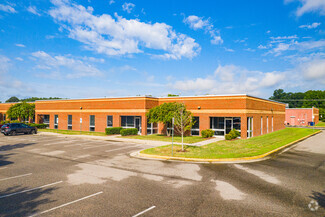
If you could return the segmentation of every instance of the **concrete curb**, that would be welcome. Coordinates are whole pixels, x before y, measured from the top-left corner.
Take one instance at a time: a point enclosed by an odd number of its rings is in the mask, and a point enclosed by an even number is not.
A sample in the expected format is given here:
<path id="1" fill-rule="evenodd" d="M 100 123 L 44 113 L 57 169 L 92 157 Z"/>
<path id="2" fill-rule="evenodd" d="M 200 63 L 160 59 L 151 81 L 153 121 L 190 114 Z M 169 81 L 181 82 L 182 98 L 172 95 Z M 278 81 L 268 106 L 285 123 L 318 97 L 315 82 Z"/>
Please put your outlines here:
<path id="1" fill-rule="evenodd" d="M 154 155 L 139 153 L 144 150 L 136 152 L 130 154 L 131 157 L 134 157 L 144 159 L 166 160 L 167 161 L 179 161 L 195 163 L 248 163 L 260 161 L 265 160 L 271 158 L 271 156 L 270 155 L 280 151 L 299 142 L 317 134 L 321 132 L 320 130 L 310 135 L 304 137 L 273 150 L 261 155 L 249 157 L 236 158 L 216 159 L 204 159 L 192 158 L 176 157 L 166 156 Z"/>

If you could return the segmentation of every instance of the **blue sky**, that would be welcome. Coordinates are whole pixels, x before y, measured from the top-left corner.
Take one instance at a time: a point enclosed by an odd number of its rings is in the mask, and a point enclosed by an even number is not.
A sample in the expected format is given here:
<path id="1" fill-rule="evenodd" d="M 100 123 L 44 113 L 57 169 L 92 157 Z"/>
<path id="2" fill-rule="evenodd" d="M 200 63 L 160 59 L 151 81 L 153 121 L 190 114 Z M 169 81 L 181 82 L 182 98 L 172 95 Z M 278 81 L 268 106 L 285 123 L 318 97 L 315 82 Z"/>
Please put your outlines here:
<path id="1" fill-rule="evenodd" d="M 272 95 L 274 89 L 282 88 L 288 91 L 305 91 L 311 89 L 325 89 L 325 0 L 284 0 L 210 1 L 206 0 L 196 1 L 95 0 L 81 1 L 59 0 L 10 1 L 0 0 L 0 102 L 14 95 L 20 98 L 35 96 L 44 97 L 84 98 L 97 97 L 146 95 L 165 96 L 169 93 L 184 95 L 223 94 L 245 93 L 267 98 Z"/>

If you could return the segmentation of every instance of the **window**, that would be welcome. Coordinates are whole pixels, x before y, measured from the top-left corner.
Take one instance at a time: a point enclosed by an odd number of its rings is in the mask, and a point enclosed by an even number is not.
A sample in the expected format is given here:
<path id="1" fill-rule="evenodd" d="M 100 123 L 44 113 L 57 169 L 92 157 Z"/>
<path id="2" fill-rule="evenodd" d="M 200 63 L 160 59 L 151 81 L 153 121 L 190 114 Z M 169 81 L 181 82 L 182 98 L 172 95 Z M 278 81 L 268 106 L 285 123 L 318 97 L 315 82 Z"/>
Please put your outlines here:
<path id="1" fill-rule="evenodd" d="M 68 130 L 72 130 L 72 115 L 68 115 Z"/>
<path id="2" fill-rule="evenodd" d="M 121 116 L 121 127 L 126 128 L 137 128 L 141 133 L 141 116 Z"/>
<path id="3" fill-rule="evenodd" d="M 268 116 L 267 116 L 266 129 L 268 134 L 269 130 L 269 126 L 267 125 L 269 125 Z"/>
<path id="4" fill-rule="evenodd" d="M 223 117 L 210 117 L 210 129 L 212 129 L 215 133 L 215 135 L 225 135 L 225 118 Z"/>
<path id="5" fill-rule="evenodd" d="M 89 123 L 90 131 L 95 131 L 95 115 L 90 115 Z"/>
<path id="6" fill-rule="evenodd" d="M 218 136 L 222 136 L 229 132 L 233 129 L 235 129 L 241 132 L 241 118 L 239 117 L 210 117 L 210 129 L 212 129 L 213 130 L 215 135 Z"/>
<path id="7" fill-rule="evenodd" d="M 273 115 L 272 117 L 271 123 L 272 121 L 271 125 L 272 123 L 272 133 L 274 129 L 273 128 Z"/>
<path id="8" fill-rule="evenodd" d="M 174 131 L 172 123 L 167 123 L 167 133 L 170 135 L 172 135 L 173 131 Z"/>
<path id="9" fill-rule="evenodd" d="M 43 123 L 47 125 L 49 128 L 50 120 L 50 115 L 43 115 Z"/>
<path id="10" fill-rule="evenodd" d="M 193 121 L 194 123 L 191 129 L 191 135 L 195 136 L 199 136 L 200 132 L 199 125 L 199 117 L 193 117 Z"/>
<path id="11" fill-rule="evenodd" d="M 3 115 L 3 120 L 6 121 L 6 114 Z"/>
<path id="12" fill-rule="evenodd" d="M 113 127 L 113 116 L 107 116 L 107 127 Z"/>
<path id="13" fill-rule="evenodd" d="M 247 117 L 247 138 L 249 138 L 253 137 L 253 117 Z"/>
<path id="14" fill-rule="evenodd" d="M 263 135 L 263 117 L 261 115 L 261 121 L 260 132 L 261 130 L 260 134 Z"/>
<path id="15" fill-rule="evenodd" d="M 58 129 L 58 115 L 54 115 L 54 129 Z"/>
<path id="16" fill-rule="evenodd" d="M 158 133 L 158 129 L 157 125 L 158 127 L 157 123 L 151 123 L 147 122 L 147 135 L 156 134 Z"/>

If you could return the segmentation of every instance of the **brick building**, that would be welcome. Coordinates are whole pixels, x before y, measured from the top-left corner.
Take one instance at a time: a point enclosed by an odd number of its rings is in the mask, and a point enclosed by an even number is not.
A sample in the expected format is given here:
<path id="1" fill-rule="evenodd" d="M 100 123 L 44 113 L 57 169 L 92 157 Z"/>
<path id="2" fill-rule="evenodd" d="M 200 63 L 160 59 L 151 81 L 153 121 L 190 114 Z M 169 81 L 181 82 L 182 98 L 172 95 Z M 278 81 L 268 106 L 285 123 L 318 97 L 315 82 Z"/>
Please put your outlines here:
<path id="1" fill-rule="evenodd" d="M 147 123 L 146 113 L 149 109 L 166 102 L 173 102 L 184 103 L 189 111 L 191 111 L 195 120 L 195 124 L 191 131 L 191 135 L 200 135 L 200 132 L 205 129 L 212 129 L 216 136 L 223 136 L 234 128 L 241 132 L 241 137 L 245 138 L 264 134 L 279 130 L 284 128 L 285 114 L 285 104 L 243 94 L 236 95 L 203 96 L 183 97 L 169 97 L 163 98 L 147 97 L 132 97 L 114 98 L 59 100 L 35 101 L 36 123 L 47 123 L 51 129 L 93 131 L 104 132 L 107 127 L 137 128 L 142 135 L 161 133 L 169 127 L 161 124 L 153 124 Z M 7 108 L 4 104 L 0 104 L 0 112 L 4 113 Z"/>
<path id="2" fill-rule="evenodd" d="M 298 126 L 307 126 L 310 122 L 314 122 L 316 125 L 319 121 L 319 109 L 313 107 L 311 108 L 286 108 L 286 123 L 287 125 Z"/>

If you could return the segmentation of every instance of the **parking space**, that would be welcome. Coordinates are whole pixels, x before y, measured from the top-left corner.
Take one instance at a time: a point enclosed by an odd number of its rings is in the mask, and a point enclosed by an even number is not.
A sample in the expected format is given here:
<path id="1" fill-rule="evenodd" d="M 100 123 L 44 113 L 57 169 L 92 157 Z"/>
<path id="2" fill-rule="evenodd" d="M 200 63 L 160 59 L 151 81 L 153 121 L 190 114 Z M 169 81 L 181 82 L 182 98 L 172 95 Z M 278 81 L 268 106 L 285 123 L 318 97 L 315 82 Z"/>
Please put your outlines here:
<path id="1" fill-rule="evenodd" d="M 323 165 L 325 153 L 316 152 L 317 148 L 304 152 L 300 149 L 307 147 L 305 142 L 296 148 L 272 160 L 251 164 L 221 165 L 193 164 L 178 162 L 167 162 L 151 160 L 143 160 L 129 157 L 129 153 L 151 146 L 125 142 L 85 139 L 60 135 L 56 136 L 32 135 L 5 136 L 0 135 L 0 216 L 157 216 L 236 216 L 240 215 L 255 216 L 306 216 L 311 215 L 324 216 L 324 205 L 320 201 L 318 210 L 314 212 L 309 209 L 308 205 L 312 200 L 319 201 L 325 193 L 324 178 L 325 165 Z M 324 140 L 324 133 L 313 138 L 312 146 Z"/>

